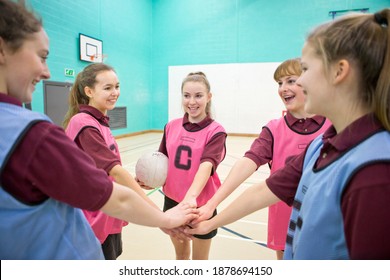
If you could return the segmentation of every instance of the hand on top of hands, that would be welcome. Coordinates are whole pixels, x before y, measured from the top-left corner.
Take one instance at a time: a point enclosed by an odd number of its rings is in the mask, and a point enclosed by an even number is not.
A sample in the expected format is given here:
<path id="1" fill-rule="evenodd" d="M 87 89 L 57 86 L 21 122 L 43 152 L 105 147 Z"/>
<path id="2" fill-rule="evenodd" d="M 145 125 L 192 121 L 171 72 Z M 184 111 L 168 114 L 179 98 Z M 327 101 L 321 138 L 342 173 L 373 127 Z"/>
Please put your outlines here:
<path id="1" fill-rule="evenodd" d="M 207 220 L 212 217 L 213 213 L 215 209 L 211 207 L 206 203 L 206 204 L 198 208 L 199 214 L 198 212 L 198 217 L 191 222 L 191 224 L 192 226 L 203 221 Z"/>
<path id="2" fill-rule="evenodd" d="M 182 202 L 170 209 L 165 212 L 165 214 L 169 216 L 170 221 L 170 225 L 166 227 L 170 229 L 181 227 L 181 226 L 189 224 L 190 222 L 198 217 L 198 212 L 199 212 L 195 205 L 190 203 L 184 202 Z"/>
<path id="3" fill-rule="evenodd" d="M 210 221 L 209 220 L 203 221 L 196 224 L 191 224 L 184 228 L 184 234 L 190 235 L 197 234 L 199 235 L 206 234 L 213 230 L 213 229 L 210 224 Z"/>

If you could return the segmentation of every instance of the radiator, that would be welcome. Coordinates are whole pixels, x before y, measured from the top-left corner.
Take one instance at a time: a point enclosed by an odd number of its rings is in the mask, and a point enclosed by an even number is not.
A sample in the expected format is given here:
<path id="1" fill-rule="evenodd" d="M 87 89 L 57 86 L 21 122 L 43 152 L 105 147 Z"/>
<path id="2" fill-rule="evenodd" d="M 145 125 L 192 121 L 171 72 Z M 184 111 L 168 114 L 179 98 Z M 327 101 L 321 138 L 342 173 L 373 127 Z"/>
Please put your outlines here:
<path id="1" fill-rule="evenodd" d="M 108 111 L 108 115 L 110 119 L 109 125 L 110 123 L 110 128 L 113 129 L 126 128 L 127 126 L 126 111 L 127 107 L 116 107 L 112 110 Z"/>

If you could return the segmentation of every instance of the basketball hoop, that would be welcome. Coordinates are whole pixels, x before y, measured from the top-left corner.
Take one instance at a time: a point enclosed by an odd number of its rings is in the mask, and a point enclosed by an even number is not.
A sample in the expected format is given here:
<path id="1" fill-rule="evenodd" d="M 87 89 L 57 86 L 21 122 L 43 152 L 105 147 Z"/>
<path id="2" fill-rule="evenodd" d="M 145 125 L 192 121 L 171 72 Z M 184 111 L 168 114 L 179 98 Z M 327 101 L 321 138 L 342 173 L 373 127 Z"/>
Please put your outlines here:
<path id="1" fill-rule="evenodd" d="M 88 55 L 90 61 L 93 62 L 104 62 L 108 56 L 109 55 L 103 54 L 91 54 L 93 55 Z"/>

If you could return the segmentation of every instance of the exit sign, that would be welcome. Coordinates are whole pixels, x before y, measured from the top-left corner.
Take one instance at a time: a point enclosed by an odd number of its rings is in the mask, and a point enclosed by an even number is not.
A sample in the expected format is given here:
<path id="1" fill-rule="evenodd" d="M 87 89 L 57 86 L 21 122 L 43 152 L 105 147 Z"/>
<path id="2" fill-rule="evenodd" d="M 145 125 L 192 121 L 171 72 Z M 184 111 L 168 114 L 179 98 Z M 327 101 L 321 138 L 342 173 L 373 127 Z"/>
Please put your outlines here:
<path id="1" fill-rule="evenodd" d="M 69 77 L 73 77 L 75 76 L 75 72 L 74 69 L 65 68 L 65 76 Z"/>

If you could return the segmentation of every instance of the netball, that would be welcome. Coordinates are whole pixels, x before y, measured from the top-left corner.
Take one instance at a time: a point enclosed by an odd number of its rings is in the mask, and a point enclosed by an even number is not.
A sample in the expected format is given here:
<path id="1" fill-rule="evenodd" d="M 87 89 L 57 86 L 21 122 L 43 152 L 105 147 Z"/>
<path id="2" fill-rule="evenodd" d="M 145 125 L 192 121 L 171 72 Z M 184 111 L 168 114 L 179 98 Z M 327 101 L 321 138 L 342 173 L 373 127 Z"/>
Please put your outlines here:
<path id="1" fill-rule="evenodd" d="M 168 168 L 168 159 L 166 155 L 160 152 L 153 151 L 155 152 L 150 152 L 146 153 L 139 158 L 136 164 L 135 170 L 137 179 L 142 182 L 147 186 L 152 188 L 156 188 L 164 185 L 167 176 Z"/>

